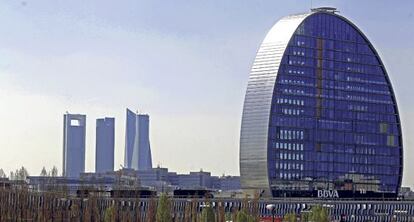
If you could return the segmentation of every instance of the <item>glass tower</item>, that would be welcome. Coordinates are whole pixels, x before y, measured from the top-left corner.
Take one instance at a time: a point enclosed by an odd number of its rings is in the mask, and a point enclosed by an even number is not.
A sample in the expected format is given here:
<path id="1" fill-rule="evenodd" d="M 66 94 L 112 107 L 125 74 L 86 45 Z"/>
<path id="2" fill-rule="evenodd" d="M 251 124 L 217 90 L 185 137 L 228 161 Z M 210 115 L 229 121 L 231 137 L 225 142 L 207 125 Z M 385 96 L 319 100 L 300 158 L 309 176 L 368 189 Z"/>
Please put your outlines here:
<path id="1" fill-rule="evenodd" d="M 127 110 L 126 131 L 125 154 L 124 163 L 125 167 L 137 170 L 144 170 L 152 168 L 152 161 L 150 145 L 149 138 L 149 116 L 142 114 L 137 114 L 128 109 Z"/>
<path id="2" fill-rule="evenodd" d="M 86 115 L 76 114 L 64 114 L 64 124 L 63 147 L 63 165 L 62 169 L 63 171 L 63 175 L 67 177 L 79 177 L 81 172 L 82 174 L 85 170 L 85 143 Z"/>
<path id="3" fill-rule="evenodd" d="M 95 172 L 106 172 L 114 170 L 114 146 L 115 122 L 114 118 L 105 117 L 107 118 L 96 119 L 96 145 Z"/>
<path id="4" fill-rule="evenodd" d="M 282 197 L 316 197 L 323 191 L 336 191 L 340 197 L 392 197 L 397 195 L 402 180 L 403 158 L 403 149 L 401 127 L 396 100 L 387 72 L 377 52 L 367 38 L 355 25 L 345 18 L 337 14 L 334 8 L 317 8 L 308 13 L 284 17 L 274 25 L 265 38 L 258 52 L 251 71 L 245 98 L 242 121 L 240 145 L 240 168 L 242 188 L 248 192 L 260 192 L 267 196 Z"/>

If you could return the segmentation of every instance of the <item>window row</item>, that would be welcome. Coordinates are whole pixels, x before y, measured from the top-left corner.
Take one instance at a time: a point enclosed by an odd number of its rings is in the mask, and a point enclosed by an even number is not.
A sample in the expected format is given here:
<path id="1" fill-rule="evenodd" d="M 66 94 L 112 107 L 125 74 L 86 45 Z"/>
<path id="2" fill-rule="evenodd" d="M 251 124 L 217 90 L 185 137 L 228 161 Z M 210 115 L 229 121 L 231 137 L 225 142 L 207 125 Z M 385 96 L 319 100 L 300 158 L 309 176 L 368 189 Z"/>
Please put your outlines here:
<path id="1" fill-rule="evenodd" d="M 319 173 L 319 175 L 328 175 L 331 173 L 336 173 L 347 174 L 351 173 L 366 177 L 378 177 L 381 175 L 393 175 L 395 176 L 399 174 L 399 167 L 395 166 L 377 165 L 371 165 L 371 166 L 363 164 L 356 164 L 340 163 L 318 162 L 310 163 L 304 162 L 304 171 L 308 176 L 315 175 L 315 173 Z"/>
<path id="2" fill-rule="evenodd" d="M 279 129 L 277 132 L 277 136 L 275 136 L 279 139 L 286 140 L 303 140 L 304 138 L 304 134 L 303 130 L 287 130 Z"/>
<path id="3" fill-rule="evenodd" d="M 379 75 L 368 74 L 366 73 L 355 73 L 343 71 L 333 70 L 328 70 L 322 69 L 322 79 L 332 80 L 339 81 L 348 82 L 365 83 L 369 84 L 388 85 L 387 81 L 382 71 Z M 278 74 L 287 74 L 300 75 L 305 77 L 316 78 L 316 71 L 315 67 L 305 66 L 285 65 L 281 65 L 278 71 Z"/>
<path id="4" fill-rule="evenodd" d="M 358 114 L 355 119 L 341 112 L 344 116 L 339 116 L 335 111 L 335 115 L 342 118 L 335 118 L 338 119 L 335 123 L 327 124 L 318 123 L 318 118 L 312 116 L 306 117 L 295 117 L 287 115 L 274 113 L 272 114 L 270 126 L 273 127 L 287 127 L 305 129 L 331 129 L 335 131 L 346 132 L 350 132 L 355 131 L 355 133 L 368 134 L 382 135 L 387 133 L 394 135 L 400 135 L 399 127 L 397 123 L 392 118 L 370 119 L 360 118 Z M 381 123 L 387 123 L 387 129 L 381 129 Z M 323 112 L 320 118 L 328 118 Z M 276 137 L 276 132 L 271 132 L 272 137 Z M 354 123 L 352 124 L 345 123 L 348 121 Z M 375 123 L 372 125 L 368 124 L 370 123 Z M 374 126 L 374 128 L 370 128 L 370 126 Z M 380 115 L 385 117 L 387 115 Z M 332 118 L 330 116 L 329 118 L 333 119 L 333 115 Z M 383 122 L 376 122 L 381 121 Z"/>
<path id="5" fill-rule="evenodd" d="M 335 61 L 355 63 L 371 65 L 379 65 L 379 62 L 376 56 L 374 55 L 361 54 L 338 51 L 324 47 L 322 49 L 318 49 L 305 47 L 299 47 L 295 45 L 290 45 L 286 50 L 285 54 L 293 56 L 300 56 L 304 57 L 317 58 L 322 54 L 322 59 L 327 60 L 331 60 Z"/>
<path id="6" fill-rule="evenodd" d="M 300 66 L 304 66 L 324 69 L 326 70 L 337 71 L 357 73 L 361 73 L 371 75 L 383 75 L 383 70 L 381 66 L 356 63 L 345 62 L 330 60 L 321 59 L 308 57 L 304 57 L 291 55 L 287 55 L 285 54 L 281 62 L 282 65 Z"/>
<path id="7" fill-rule="evenodd" d="M 332 80 L 322 79 L 321 84 L 320 82 L 318 87 L 318 79 L 301 76 L 281 74 L 278 78 L 278 84 L 282 85 L 286 85 L 298 87 L 304 86 L 314 88 L 329 89 L 338 91 L 349 92 L 360 92 L 372 94 L 390 95 L 391 94 L 389 90 L 388 86 L 382 85 L 375 85 L 363 83 L 347 82 L 338 81 Z"/>
<path id="8" fill-rule="evenodd" d="M 349 42 L 344 42 L 326 39 L 320 38 L 315 38 L 308 36 L 299 35 L 295 35 L 289 43 L 289 47 L 297 47 L 308 48 L 314 50 L 318 49 L 323 50 L 321 49 L 326 49 L 343 53 L 349 53 L 365 55 L 371 55 L 371 56 L 375 55 L 371 49 L 367 44 L 361 44 Z"/>
<path id="9" fill-rule="evenodd" d="M 353 133 L 337 131 L 318 129 L 320 130 L 309 130 L 309 131 L 306 137 L 307 140 L 312 140 L 320 142 L 331 142 L 347 144 L 375 145 L 399 146 L 399 141 L 395 135 L 372 134 L 368 133 Z"/>
<path id="10" fill-rule="evenodd" d="M 281 149 L 297 151 L 303 151 L 304 149 L 304 145 L 299 143 L 293 143 L 279 142 L 273 141 L 273 148 L 277 149 Z"/>
<path id="11" fill-rule="evenodd" d="M 373 168 L 380 165 L 385 166 L 398 166 L 399 161 L 399 157 L 393 156 L 368 155 L 363 155 L 359 154 L 355 155 L 345 155 L 341 157 L 335 156 L 335 153 L 317 153 L 316 158 L 312 161 L 317 162 L 326 162 L 332 164 L 342 163 L 353 164 L 360 164 L 367 165 L 372 168 Z M 305 153 L 306 157 L 307 153 Z"/>
<path id="12" fill-rule="evenodd" d="M 303 164 L 298 163 L 284 162 L 276 162 L 275 167 L 277 168 L 275 169 L 288 170 L 301 170 L 303 171 L 304 169 Z"/>
<path id="13" fill-rule="evenodd" d="M 335 90 L 327 89 L 320 89 L 313 87 L 293 86 L 289 86 L 281 84 L 278 84 L 275 91 L 283 95 L 305 96 L 310 97 L 319 97 L 324 99 L 328 99 L 345 101 L 349 101 L 364 102 L 378 104 L 393 104 L 393 101 L 390 95 L 374 94 L 370 94 L 362 92 L 350 91 Z"/>
<path id="14" fill-rule="evenodd" d="M 294 95 L 286 95 L 276 94 L 276 99 L 275 97 L 276 104 L 282 104 L 298 106 L 306 106 L 305 110 L 309 108 L 314 109 L 329 109 L 333 111 L 339 111 L 341 110 L 349 112 L 350 111 L 356 111 L 355 114 L 360 113 L 366 114 L 367 112 L 371 113 L 390 114 L 396 114 L 396 109 L 394 104 L 380 104 L 368 103 L 360 101 L 349 101 L 343 100 L 325 99 L 319 100 L 321 99 L 316 98 Z M 365 110 L 354 110 L 354 107 L 366 107 Z M 279 107 L 276 105 L 274 105 L 274 108 Z"/>
<path id="15" fill-rule="evenodd" d="M 335 53 L 333 51 L 329 51 L 315 50 L 315 54 L 317 53 L 321 55 L 315 56 L 310 57 L 308 56 L 284 54 L 284 59 L 282 60 L 282 64 L 294 65 L 299 66 L 309 66 L 321 69 L 330 70 L 343 71 L 361 73 L 365 73 L 371 75 L 379 75 L 383 74 L 383 68 L 378 64 L 374 64 L 356 63 L 353 58 L 347 56 L 345 61 L 334 57 Z"/>
<path id="16" fill-rule="evenodd" d="M 274 152 L 276 154 L 269 154 L 275 158 L 270 161 L 278 160 L 286 160 L 306 162 L 310 163 L 317 162 L 326 162 L 332 164 L 337 164 L 341 163 L 350 164 L 364 164 L 370 167 L 383 166 L 390 166 L 399 167 L 400 160 L 400 156 L 396 155 L 391 156 L 387 155 L 361 154 L 363 153 L 348 154 L 333 152 L 322 152 L 308 151 L 311 149 L 306 149 L 306 151 L 300 153 L 294 152 L 288 152 L 284 151 Z"/>
<path id="17" fill-rule="evenodd" d="M 286 104 L 293 105 L 304 106 L 304 100 L 296 99 L 281 98 L 277 98 L 276 101 L 277 104 Z"/>
<path id="18" fill-rule="evenodd" d="M 282 160 L 303 160 L 303 154 L 301 153 L 284 152 L 280 152 L 279 155 L 279 159 Z"/>
<path id="19" fill-rule="evenodd" d="M 387 155 L 387 160 L 382 159 L 377 163 L 390 164 L 394 163 L 399 161 L 394 158 L 399 158 L 399 154 L 398 150 L 392 147 L 378 146 L 364 146 L 344 145 L 340 145 L 332 143 L 324 143 L 320 144 L 321 148 L 317 155 L 337 155 L 336 153 L 344 153 L 335 159 L 342 162 L 346 161 L 348 162 L 356 153 L 356 156 L 367 155 L 374 155 L 380 158 Z M 307 144 L 307 147 L 313 147 L 312 144 Z M 392 162 L 391 157 L 393 160 Z"/>
<path id="20" fill-rule="evenodd" d="M 305 112 L 304 111 L 303 109 L 296 109 L 286 108 L 282 108 L 282 113 L 286 115 L 299 115 Z"/>
<path id="21" fill-rule="evenodd" d="M 279 129 L 280 125 L 275 127 L 270 127 L 269 133 L 270 139 L 286 140 L 309 141 L 314 141 L 320 143 L 324 143 L 351 144 L 366 145 L 391 146 L 393 147 L 400 146 L 399 141 L 399 136 L 380 133 L 360 132 L 351 132 L 335 130 L 323 129 L 299 129 L 289 130 Z"/>
<path id="22" fill-rule="evenodd" d="M 282 179 L 297 179 L 301 178 L 301 174 L 299 172 L 293 173 L 280 172 L 279 178 Z"/>

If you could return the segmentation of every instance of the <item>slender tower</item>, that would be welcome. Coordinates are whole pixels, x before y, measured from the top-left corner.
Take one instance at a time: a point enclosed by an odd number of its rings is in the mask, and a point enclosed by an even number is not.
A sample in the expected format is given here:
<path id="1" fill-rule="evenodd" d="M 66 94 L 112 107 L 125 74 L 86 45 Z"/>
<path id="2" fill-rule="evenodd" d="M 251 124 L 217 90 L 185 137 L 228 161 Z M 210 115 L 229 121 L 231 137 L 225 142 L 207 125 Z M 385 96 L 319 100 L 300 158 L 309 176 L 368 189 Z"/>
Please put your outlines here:
<path id="1" fill-rule="evenodd" d="M 96 119 L 96 149 L 95 172 L 105 172 L 114 170 L 114 141 L 115 127 L 114 129 L 115 122 L 115 118 L 104 117 L 106 118 Z"/>
<path id="2" fill-rule="evenodd" d="M 149 116 L 142 114 L 137 114 L 128 109 L 127 108 L 126 115 L 126 130 L 125 153 L 124 164 L 126 168 L 129 168 L 137 170 L 144 170 L 152 168 L 152 161 L 150 145 L 149 138 Z"/>

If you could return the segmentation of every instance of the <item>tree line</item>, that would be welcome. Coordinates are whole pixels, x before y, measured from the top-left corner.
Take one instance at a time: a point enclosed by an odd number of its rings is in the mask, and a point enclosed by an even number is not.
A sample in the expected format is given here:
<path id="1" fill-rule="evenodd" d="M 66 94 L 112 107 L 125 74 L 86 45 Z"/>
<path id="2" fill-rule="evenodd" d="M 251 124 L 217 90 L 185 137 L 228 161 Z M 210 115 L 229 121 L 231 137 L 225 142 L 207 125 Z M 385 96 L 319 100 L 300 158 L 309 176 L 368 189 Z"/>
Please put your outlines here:
<path id="1" fill-rule="evenodd" d="M 23 165 L 21 168 L 17 169 L 14 171 L 10 171 L 9 176 L 5 173 L 3 169 L 0 168 L 0 178 L 8 178 L 11 180 L 26 180 L 27 177 L 30 176 L 28 171 Z M 40 176 L 44 176 L 55 177 L 59 176 L 58 174 L 58 170 L 56 166 L 53 166 L 48 172 L 45 167 L 43 167 L 40 173 Z"/>
<path id="2" fill-rule="evenodd" d="M 12 188 L 6 189 L 0 188 L 0 221 L 76 221 L 119 222 L 123 221 L 148 222 L 225 222 L 229 221 L 238 222 L 259 222 L 260 218 L 258 198 L 244 199 L 239 207 L 235 207 L 229 212 L 225 210 L 224 202 L 208 199 L 190 198 L 183 202 L 180 211 L 176 207 L 175 200 L 165 194 L 161 194 L 160 196 L 147 199 L 131 198 L 109 198 L 97 195 L 90 195 L 86 198 L 71 196 L 66 192 L 55 192 L 51 191 L 43 192 L 35 192 L 22 188 L 18 189 Z M 310 212 L 299 215 L 293 213 L 284 215 L 283 221 L 291 222 L 303 221 L 324 222 L 329 221 L 329 215 L 325 208 L 318 206 L 314 206 Z"/>

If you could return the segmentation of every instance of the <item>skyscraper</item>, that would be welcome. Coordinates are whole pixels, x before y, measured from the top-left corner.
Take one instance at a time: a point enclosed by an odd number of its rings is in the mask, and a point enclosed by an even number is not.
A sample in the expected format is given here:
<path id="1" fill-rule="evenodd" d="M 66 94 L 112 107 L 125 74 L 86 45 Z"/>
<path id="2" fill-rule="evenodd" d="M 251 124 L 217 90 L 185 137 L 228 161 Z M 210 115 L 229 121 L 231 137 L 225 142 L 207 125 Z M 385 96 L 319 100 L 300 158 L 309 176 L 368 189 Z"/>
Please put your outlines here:
<path id="1" fill-rule="evenodd" d="M 124 164 L 126 168 L 130 168 L 138 170 L 143 170 L 152 168 L 152 161 L 150 145 L 149 138 L 149 116 L 142 114 L 136 114 L 128 109 L 127 108 L 126 117 L 126 130 L 125 153 Z"/>
<path id="2" fill-rule="evenodd" d="M 63 175 L 67 177 L 79 177 L 81 173 L 85 171 L 85 143 L 86 115 L 76 114 L 64 114 L 64 124 L 63 147 L 63 165 L 62 169 L 63 171 Z"/>
<path id="3" fill-rule="evenodd" d="M 114 170 L 114 138 L 115 130 L 114 126 L 115 122 L 114 118 L 105 117 L 107 118 L 96 119 L 96 148 L 95 171 L 98 172 L 105 172 Z"/>
<path id="4" fill-rule="evenodd" d="M 287 16 L 278 21 L 267 34 L 257 53 L 250 75 L 245 98 L 241 128 L 240 149 L 240 164 L 241 184 L 244 191 L 259 192 L 276 197 L 284 197 L 325 196 L 326 193 L 341 197 L 395 197 L 401 185 L 403 165 L 403 150 L 401 124 L 395 95 L 385 67 L 374 47 L 358 27 L 345 18 L 337 14 L 336 9 L 326 7 L 312 10 L 308 13 Z"/>

